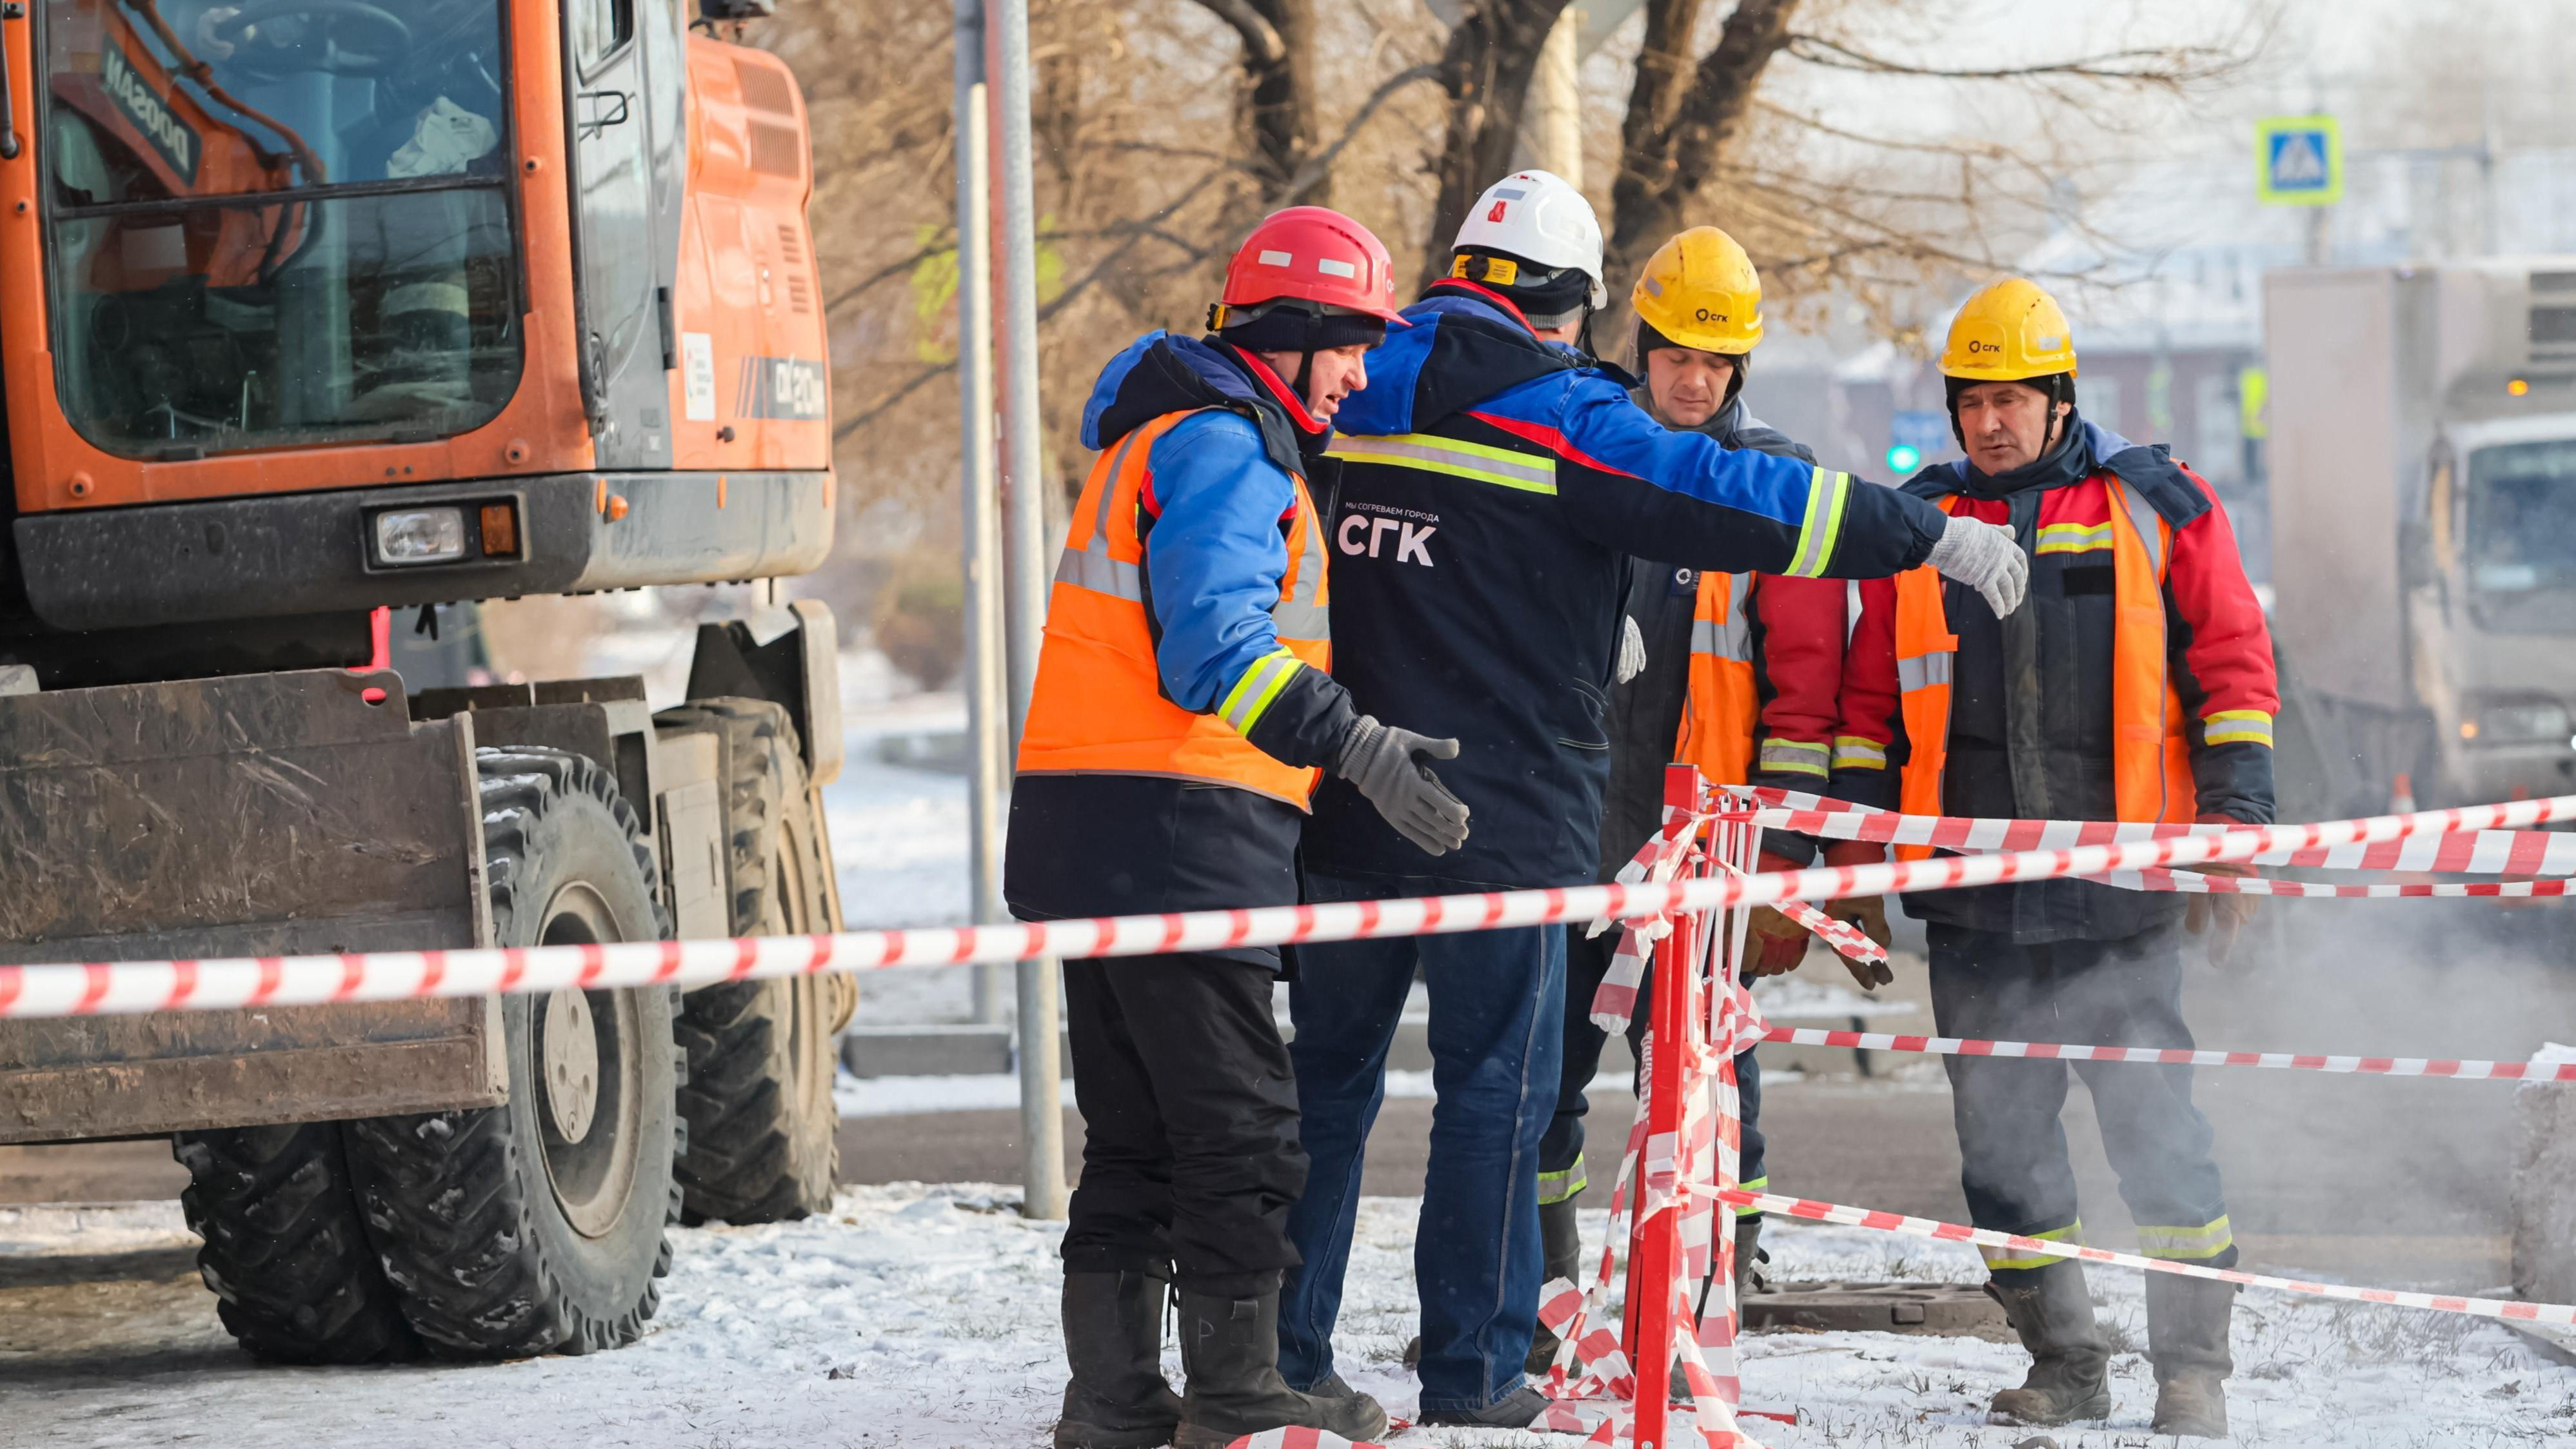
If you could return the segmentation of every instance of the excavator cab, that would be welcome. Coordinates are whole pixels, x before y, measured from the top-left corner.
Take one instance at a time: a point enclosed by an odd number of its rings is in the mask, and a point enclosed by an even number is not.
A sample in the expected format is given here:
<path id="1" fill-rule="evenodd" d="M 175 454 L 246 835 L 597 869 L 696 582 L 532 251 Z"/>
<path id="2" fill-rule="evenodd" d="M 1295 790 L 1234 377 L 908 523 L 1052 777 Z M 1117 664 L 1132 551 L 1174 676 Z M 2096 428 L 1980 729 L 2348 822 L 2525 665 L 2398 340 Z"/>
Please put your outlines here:
<path id="1" fill-rule="evenodd" d="M 830 550 L 834 495 L 821 305 L 805 208 L 813 179 L 802 96 L 779 59 L 692 29 L 679 0 L 0 0 L 0 862 L 0 962 L 152 960 L 825 932 L 841 923 L 820 791 L 840 767 L 837 657 L 829 609 L 763 592 L 748 616 L 702 627 L 685 699 L 656 712 L 632 676 L 425 687 L 390 647 L 394 611 L 521 596 L 773 578 L 814 568 Z M 632 1342 L 657 1305 L 671 1219 L 798 1217 L 832 1200 L 832 1038 L 856 1000 L 846 977 L 788 981 L 0 1023 L 0 1144 L 170 1135 L 193 1180 L 184 1200 L 225 1325 L 256 1356 L 306 1364 L 584 1351 Z M 737 22 L 767 12 L 763 0 L 703 0 L 701 18 Z"/>
<path id="2" fill-rule="evenodd" d="M 36 81 L 12 99 L 35 143 L 0 165 L 0 205 L 35 222 L 0 235 L 0 349 L 9 376 L 13 573 L 29 617 L 15 654 L 52 682 L 81 677 L 71 656 L 23 637 L 300 618 L 314 663 L 355 650 L 350 618 L 377 607 L 775 576 L 810 569 L 829 547 L 831 480 L 822 328 L 805 206 L 812 185 L 802 100 L 785 65 L 762 52 L 691 34 L 672 0 L 39 0 L 0 12 L 12 75 Z"/>

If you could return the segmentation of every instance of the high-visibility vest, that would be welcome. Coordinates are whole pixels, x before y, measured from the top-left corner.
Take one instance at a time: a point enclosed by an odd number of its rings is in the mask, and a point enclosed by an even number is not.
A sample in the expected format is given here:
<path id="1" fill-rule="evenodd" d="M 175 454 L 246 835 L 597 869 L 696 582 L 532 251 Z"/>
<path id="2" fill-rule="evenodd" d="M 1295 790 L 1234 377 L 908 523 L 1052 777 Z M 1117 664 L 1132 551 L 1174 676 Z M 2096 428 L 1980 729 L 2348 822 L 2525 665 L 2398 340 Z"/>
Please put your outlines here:
<path id="1" fill-rule="evenodd" d="M 2126 822 L 2190 823 L 2197 818 L 2196 789 L 2191 771 L 2183 707 L 2171 680 L 2163 584 L 2171 550 L 2172 528 L 2141 498 L 2112 477 L 2101 477 L 2109 495 L 2114 577 L 2115 632 L 2112 695 L 2115 819 Z M 1927 566 L 1897 577 L 1895 639 L 1903 721 L 1910 752 L 1901 777 L 1901 809 L 1911 815 L 1940 815 L 1957 637 L 1947 628 L 1941 577 Z M 1899 859 L 1923 859 L 1932 853 L 1928 846 L 1899 845 Z M 1954 511 L 1956 494 L 1939 500 L 1944 512 Z"/>
<path id="2" fill-rule="evenodd" d="M 1760 708 L 1746 605 L 1758 575 L 1703 571 L 1698 575 L 1689 669 L 1689 688 L 1674 753 L 1675 762 L 1695 765 L 1712 784 L 1741 784 L 1749 781 Z"/>
<path id="3" fill-rule="evenodd" d="M 1330 668 L 1326 556 L 1322 527 L 1303 478 L 1291 472 L 1295 507 L 1283 526 L 1289 561 L 1270 617 L 1285 657 L 1256 662 L 1225 700 L 1209 714 L 1185 711 L 1163 693 L 1145 595 L 1144 538 L 1151 526 L 1139 507 L 1150 480 L 1152 445 L 1191 411 L 1161 415 L 1136 429 L 1096 461 L 1075 507 L 1051 592 L 1043 646 L 1018 758 L 1019 773 L 1118 773 L 1172 777 L 1237 786 L 1305 808 L 1321 772 L 1285 765 L 1252 744 L 1243 735 L 1297 667 Z"/>

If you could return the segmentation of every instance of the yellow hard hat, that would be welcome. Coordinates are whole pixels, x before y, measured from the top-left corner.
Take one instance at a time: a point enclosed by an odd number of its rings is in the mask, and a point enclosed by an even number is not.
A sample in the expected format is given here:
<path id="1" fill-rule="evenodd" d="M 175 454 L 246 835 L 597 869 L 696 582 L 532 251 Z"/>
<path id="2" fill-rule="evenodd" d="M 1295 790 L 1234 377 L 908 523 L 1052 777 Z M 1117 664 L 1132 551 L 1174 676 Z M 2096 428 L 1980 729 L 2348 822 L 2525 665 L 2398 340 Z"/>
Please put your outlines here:
<path id="1" fill-rule="evenodd" d="M 1972 382 L 2018 381 L 2057 374 L 2076 375 L 2077 359 L 2068 323 L 2058 303 L 2046 291 L 2027 279 L 2017 277 L 1995 282 L 1971 296 L 1953 319 L 1939 363 L 1945 376 Z"/>
<path id="2" fill-rule="evenodd" d="M 1647 261 L 1632 291 L 1632 305 L 1641 321 L 1676 344 L 1697 350 L 1734 355 L 1748 354 L 1763 337 L 1760 280 L 1747 254 L 1726 232 L 1704 225 L 1684 231 L 1668 239 Z"/>

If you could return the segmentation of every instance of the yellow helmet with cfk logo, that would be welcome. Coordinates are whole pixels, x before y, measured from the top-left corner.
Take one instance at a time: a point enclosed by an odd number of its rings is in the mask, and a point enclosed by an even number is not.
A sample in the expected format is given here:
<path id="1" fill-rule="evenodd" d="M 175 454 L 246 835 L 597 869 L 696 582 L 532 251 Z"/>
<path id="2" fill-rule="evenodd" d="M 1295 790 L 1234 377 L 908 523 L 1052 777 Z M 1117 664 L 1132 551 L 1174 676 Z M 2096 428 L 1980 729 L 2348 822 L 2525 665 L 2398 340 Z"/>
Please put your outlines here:
<path id="1" fill-rule="evenodd" d="M 1632 305 L 1640 320 L 1671 343 L 1697 350 L 1738 356 L 1749 353 L 1763 337 L 1760 277 L 1743 248 L 1722 230 L 1704 226 L 1684 231 L 1667 240 L 1647 261 L 1632 291 Z"/>
<path id="2" fill-rule="evenodd" d="M 1950 327 L 1939 365 L 1944 376 L 1969 382 L 2020 381 L 2057 374 L 2076 375 L 2078 360 L 2063 310 L 2047 292 L 2027 279 L 2015 277 L 1995 282 L 1972 295 L 1961 308 Z"/>

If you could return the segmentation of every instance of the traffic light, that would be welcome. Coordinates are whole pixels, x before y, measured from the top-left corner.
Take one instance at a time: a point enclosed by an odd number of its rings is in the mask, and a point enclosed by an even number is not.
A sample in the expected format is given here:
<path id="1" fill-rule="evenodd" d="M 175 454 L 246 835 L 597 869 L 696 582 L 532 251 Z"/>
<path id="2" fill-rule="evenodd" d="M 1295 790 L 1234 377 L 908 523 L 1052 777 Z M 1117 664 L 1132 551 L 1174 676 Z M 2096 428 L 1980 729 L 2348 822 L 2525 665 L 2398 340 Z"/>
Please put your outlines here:
<path id="1" fill-rule="evenodd" d="M 1909 444 L 1898 443 L 1889 447 L 1885 455 L 1886 468 L 1893 474 L 1910 474 L 1920 466 L 1922 459 L 1921 450 Z"/>

